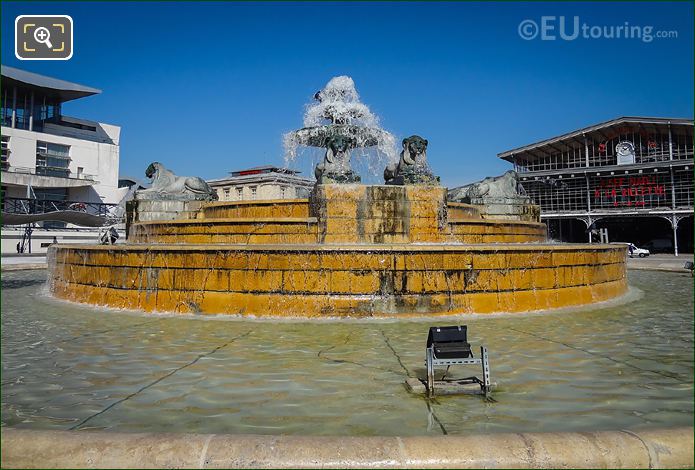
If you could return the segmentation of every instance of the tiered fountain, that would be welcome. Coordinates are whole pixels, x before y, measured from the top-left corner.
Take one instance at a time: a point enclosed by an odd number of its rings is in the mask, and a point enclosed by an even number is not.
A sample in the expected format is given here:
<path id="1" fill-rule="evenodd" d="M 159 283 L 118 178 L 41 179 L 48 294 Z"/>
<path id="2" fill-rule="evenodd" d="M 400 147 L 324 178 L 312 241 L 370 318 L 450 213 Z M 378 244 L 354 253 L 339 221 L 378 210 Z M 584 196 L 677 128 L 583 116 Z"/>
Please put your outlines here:
<path id="1" fill-rule="evenodd" d="M 284 136 L 291 155 L 301 146 L 325 148 L 324 159 L 316 167 L 317 184 L 309 199 L 211 202 L 189 201 L 175 220 L 153 220 L 152 212 L 141 218 L 136 205 L 131 206 L 128 244 L 108 246 L 53 245 L 49 252 L 52 291 L 55 296 L 79 302 L 148 311 L 279 316 L 369 316 L 511 312 L 519 312 L 593 303 L 621 295 L 626 292 L 625 247 L 616 245 L 547 244 L 545 227 L 534 215 L 492 219 L 483 206 L 447 202 L 447 191 L 426 165 L 427 140 L 415 135 L 404 140 L 400 158 L 396 162 L 392 136 L 380 128 L 373 114 L 359 100 L 351 79 L 338 76 L 315 96 L 316 102 L 308 108 L 304 128 Z M 363 185 L 351 166 L 352 152 L 371 148 L 392 158 L 384 173 L 386 185 Z M 176 199 L 167 188 L 154 186 L 164 200 Z M 186 191 L 186 178 L 176 185 L 176 192 Z M 154 200 L 152 190 L 143 199 Z"/>

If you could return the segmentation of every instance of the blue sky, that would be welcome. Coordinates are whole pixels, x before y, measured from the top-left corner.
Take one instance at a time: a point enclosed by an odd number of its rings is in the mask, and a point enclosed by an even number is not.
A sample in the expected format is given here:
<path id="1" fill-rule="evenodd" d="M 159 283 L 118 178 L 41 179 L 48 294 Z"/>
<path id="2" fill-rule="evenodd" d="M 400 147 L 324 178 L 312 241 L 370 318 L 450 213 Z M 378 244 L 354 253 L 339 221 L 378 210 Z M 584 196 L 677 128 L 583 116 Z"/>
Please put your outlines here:
<path id="1" fill-rule="evenodd" d="M 429 162 L 446 186 L 455 186 L 510 169 L 496 153 L 622 115 L 693 117 L 693 3 L 361 3 L 106 3 L 2 2 L 2 63 L 102 89 L 101 95 L 65 104 L 64 114 L 121 125 L 121 173 L 142 177 L 148 163 L 158 159 L 179 174 L 194 174 L 209 178 L 225 176 L 226 172 L 255 165 L 283 163 L 282 133 L 301 127 L 303 110 L 310 97 L 334 75 L 351 75 L 363 100 L 381 119 L 382 125 L 400 139 L 416 133 L 429 139 Z M 13 32 L 15 16 L 22 14 L 71 14 L 75 23 L 75 53 L 70 61 L 18 61 L 14 56 Z M 645 40 L 627 39 L 523 40 L 518 25 L 527 18 L 540 24 L 543 16 L 565 17 L 570 24 L 575 16 L 587 26 L 651 26 L 655 31 L 677 31 L 677 38 Z M 298 163 L 298 168 L 310 174 L 308 163 Z"/>

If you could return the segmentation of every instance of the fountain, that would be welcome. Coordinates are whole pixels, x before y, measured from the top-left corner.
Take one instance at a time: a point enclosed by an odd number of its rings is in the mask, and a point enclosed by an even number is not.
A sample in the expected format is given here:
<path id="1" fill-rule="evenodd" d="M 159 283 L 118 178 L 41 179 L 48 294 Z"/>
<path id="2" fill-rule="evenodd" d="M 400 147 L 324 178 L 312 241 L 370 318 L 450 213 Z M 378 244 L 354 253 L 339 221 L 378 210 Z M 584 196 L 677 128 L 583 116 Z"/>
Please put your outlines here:
<path id="1" fill-rule="evenodd" d="M 547 243 L 545 225 L 539 222 L 537 208 L 527 205 L 506 215 L 482 205 L 447 200 L 447 191 L 431 171 L 426 159 L 427 140 L 416 135 L 404 139 L 400 159 L 395 156 L 393 136 L 379 127 L 377 118 L 359 100 L 351 78 L 335 77 L 315 97 L 315 102 L 307 108 L 303 129 L 285 135 L 285 143 L 291 158 L 300 146 L 324 149 L 324 159 L 315 168 L 317 183 L 309 199 L 236 201 L 208 201 L 178 196 L 176 210 L 157 217 L 148 199 L 147 213 L 130 205 L 128 243 L 114 246 L 56 245 L 49 249 L 50 290 L 56 297 L 85 303 L 138 310 L 189 313 L 311 317 L 417 315 L 504 312 L 522 312 L 598 302 L 626 293 L 625 246 Z M 370 149 L 388 157 L 384 185 L 363 185 L 351 166 L 352 151 Z"/>
<path id="2" fill-rule="evenodd" d="M 127 208 L 128 243 L 108 246 L 54 245 L 49 250 L 48 287 L 55 297 L 88 304 L 157 312 L 270 316 L 269 322 L 218 315 L 208 322 L 195 315 L 154 315 L 149 318 L 55 301 L 42 295 L 44 272 L 26 271 L 3 274 L 2 328 L 13 333 L 3 339 L 3 465 L 9 467 L 84 465 L 99 466 L 242 467 L 423 465 L 458 467 L 503 462 L 518 466 L 692 467 L 692 283 L 689 275 L 631 272 L 632 292 L 622 300 L 548 314 L 522 316 L 520 312 L 589 304 L 621 296 L 627 289 L 624 246 L 548 243 L 537 207 L 516 192 L 513 172 L 448 192 L 427 165 L 427 139 L 416 135 L 404 139 L 400 157 L 392 151 L 394 139 L 376 123 L 357 122 L 356 110 L 343 120 L 336 111 L 318 112 L 329 100 L 324 97 L 307 110 L 307 115 L 333 117 L 285 136 L 292 145 L 319 148 L 326 154 L 317 167 L 317 185 L 307 200 L 216 201 L 205 183 L 194 177 L 179 177 L 155 162 L 146 171 L 154 180 L 150 191 L 137 193 Z M 427 325 L 455 321 L 429 315 L 510 312 L 514 315 L 472 316 L 464 321 L 475 326 L 472 342 L 491 345 L 497 402 L 483 405 L 458 396 L 424 400 L 402 386 L 425 376 L 423 349 Z M 361 185 L 350 161 L 372 151 L 389 156 L 382 185 Z M 323 321 L 338 316 L 383 316 L 379 319 Z M 315 317 L 319 319 L 282 322 L 280 316 Z"/>
<path id="3" fill-rule="evenodd" d="M 361 149 L 363 158 L 370 157 L 368 149 L 372 148 L 376 151 L 371 157 L 371 165 L 376 166 L 385 158 L 393 160 L 395 155 L 394 148 L 395 139 L 391 134 L 381 128 L 377 116 L 372 113 L 366 105 L 360 102 L 353 80 L 346 76 L 339 76 L 330 80 L 324 88 L 314 94 L 314 102 L 308 105 L 304 118 L 304 128 L 285 134 L 283 139 L 285 148 L 286 160 L 291 161 L 297 158 L 298 147 L 318 148 L 325 149 L 322 162 L 315 167 L 315 174 L 318 184 L 345 183 L 357 183 L 361 181 L 361 177 L 353 172 L 350 160 L 354 149 Z"/>

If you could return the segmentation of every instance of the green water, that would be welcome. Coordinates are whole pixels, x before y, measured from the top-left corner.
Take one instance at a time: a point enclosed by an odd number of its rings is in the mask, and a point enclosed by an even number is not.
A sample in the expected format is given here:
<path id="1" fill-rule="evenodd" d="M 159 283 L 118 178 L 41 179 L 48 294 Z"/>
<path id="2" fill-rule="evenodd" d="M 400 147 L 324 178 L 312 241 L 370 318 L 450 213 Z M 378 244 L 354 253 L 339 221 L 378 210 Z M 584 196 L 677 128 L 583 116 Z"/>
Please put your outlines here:
<path id="1" fill-rule="evenodd" d="M 28 271 L 2 274 L 2 425 L 23 428 L 58 429 L 102 429 L 133 432 L 145 431 L 325 435 L 426 435 L 495 432 L 586 430 L 693 425 L 693 282 L 689 275 L 658 272 L 630 272 L 630 284 L 642 293 L 628 303 L 563 313 L 407 321 L 264 321 L 152 316 L 90 308 L 50 299 L 45 292 L 43 271 Z M 430 324 L 468 324 L 471 344 L 489 346 L 495 403 L 486 403 L 477 396 L 449 396 L 430 401 L 408 392 L 403 384 L 407 376 L 423 376 L 426 333 Z M 466 376 L 478 369 L 451 369 L 452 375 Z"/>

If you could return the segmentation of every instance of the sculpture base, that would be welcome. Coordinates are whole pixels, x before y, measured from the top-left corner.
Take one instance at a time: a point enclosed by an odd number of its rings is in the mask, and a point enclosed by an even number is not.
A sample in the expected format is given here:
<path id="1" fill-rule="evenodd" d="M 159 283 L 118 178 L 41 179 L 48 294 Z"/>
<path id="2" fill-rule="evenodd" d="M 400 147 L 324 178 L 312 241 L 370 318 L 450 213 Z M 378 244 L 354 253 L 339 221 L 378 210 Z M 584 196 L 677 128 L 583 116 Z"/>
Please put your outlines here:
<path id="1" fill-rule="evenodd" d="M 540 221 L 540 207 L 532 203 L 531 199 L 525 196 L 519 196 L 515 197 L 499 197 L 495 198 L 481 197 L 472 198 L 470 197 L 459 198 L 456 202 L 474 205 L 480 209 L 481 216 L 485 219 L 495 219 L 516 220 L 538 222 Z"/>
<path id="2" fill-rule="evenodd" d="M 384 183 L 387 185 L 413 185 L 436 186 L 440 186 L 440 178 L 429 172 L 418 171 L 414 170 L 410 171 L 406 170 L 393 178 L 389 179 Z"/>
<path id="3" fill-rule="evenodd" d="M 126 203 L 126 233 L 129 238 L 131 226 L 140 222 L 161 221 L 184 219 L 195 219 L 199 210 L 205 201 L 187 200 L 150 200 L 134 199 Z"/>
<path id="4" fill-rule="evenodd" d="M 318 222 L 318 242 L 330 244 L 337 243 L 430 243 L 441 242 L 447 240 L 446 223 L 446 188 L 440 187 L 341 185 L 317 185 L 312 195 L 311 216 L 316 217 Z"/>
<path id="5" fill-rule="evenodd" d="M 361 177 L 353 172 L 351 171 L 341 173 L 324 173 L 317 178 L 317 184 L 352 184 L 361 182 Z"/>

